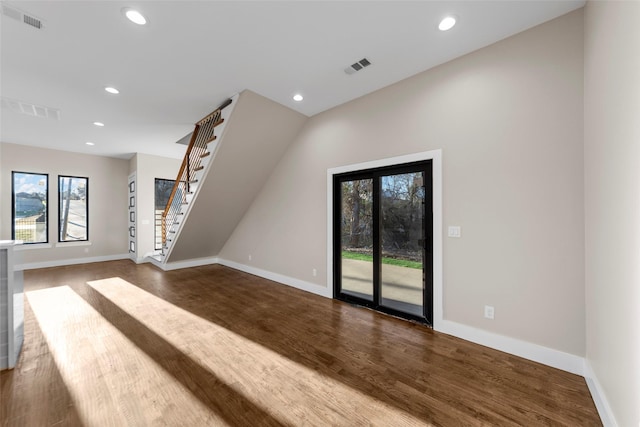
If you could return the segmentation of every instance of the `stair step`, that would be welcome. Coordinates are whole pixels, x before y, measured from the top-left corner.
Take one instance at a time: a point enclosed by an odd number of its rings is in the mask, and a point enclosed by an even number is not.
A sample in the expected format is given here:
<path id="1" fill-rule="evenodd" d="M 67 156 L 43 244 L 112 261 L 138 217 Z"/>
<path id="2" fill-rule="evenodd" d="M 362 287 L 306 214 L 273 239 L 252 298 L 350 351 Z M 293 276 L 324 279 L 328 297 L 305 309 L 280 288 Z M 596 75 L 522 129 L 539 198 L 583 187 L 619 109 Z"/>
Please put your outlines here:
<path id="1" fill-rule="evenodd" d="M 209 156 L 212 154 L 209 152 L 207 152 L 203 154 L 199 157 L 201 158 L 204 158 Z"/>
<path id="2" fill-rule="evenodd" d="M 204 144 L 208 144 L 216 140 L 217 138 L 217 136 L 215 135 Z"/>
<path id="3" fill-rule="evenodd" d="M 204 165 L 203 167 L 202 165 L 198 167 L 193 170 L 196 171 L 196 172 L 204 169 Z"/>

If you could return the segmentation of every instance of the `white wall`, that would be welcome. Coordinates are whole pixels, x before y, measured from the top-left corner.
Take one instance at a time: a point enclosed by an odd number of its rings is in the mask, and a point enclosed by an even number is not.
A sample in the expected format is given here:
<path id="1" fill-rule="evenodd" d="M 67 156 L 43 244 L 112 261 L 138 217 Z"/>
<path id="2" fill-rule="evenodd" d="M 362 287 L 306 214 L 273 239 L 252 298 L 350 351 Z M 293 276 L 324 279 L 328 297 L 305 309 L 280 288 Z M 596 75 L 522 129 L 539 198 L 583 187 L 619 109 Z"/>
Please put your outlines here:
<path id="1" fill-rule="evenodd" d="M 1 154 L 0 173 L 2 177 L 0 189 L 1 210 L 0 239 L 5 240 L 11 239 L 11 171 L 45 173 L 49 174 L 49 230 L 49 247 L 35 246 L 22 251 L 23 264 L 29 268 L 120 258 L 127 255 L 127 186 L 128 161 L 119 159 L 53 150 L 5 143 L 0 143 Z M 89 177 L 89 237 L 90 245 L 78 245 L 74 243 L 58 243 L 58 213 L 57 182 L 58 174 Z"/>
<path id="2" fill-rule="evenodd" d="M 155 251 L 155 232 L 154 228 L 155 220 L 154 216 L 155 212 L 155 178 L 175 180 L 181 165 L 183 159 L 177 159 L 161 157 L 147 154 L 137 153 L 130 161 L 129 169 L 130 173 L 136 172 L 136 193 L 137 203 L 136 210 L 137 262 L 143 262 L 146 255 Z"/>
<path id="3" fill-rule="evenodd" d="M 444 239 L 444 318 L 582 357 L 585 351 L 584 310 L 583 135 L 583 15 L 579 10 L 386 88 L 311 118 L 285 155 L 224 248 L 220 258 L 323 286 L 327 286 L 326 255 L 326 172 L 328 168 L 442 148 L 443 152 L 444 225 L 462 225 L 462 239 Z M 495 321 L 483 319 L 483 305 L 495 306 Z"/>
<path id="4" fill-rule="evenodd" d="M 609 425 L 640 426 L 640 1 L 621 2 L 588 2 L 585 12 L 585 103 L 584 107 L 585 125 L 586 295 L 586 358 L 605 401 L 600 403 L 610 411 Z"/>

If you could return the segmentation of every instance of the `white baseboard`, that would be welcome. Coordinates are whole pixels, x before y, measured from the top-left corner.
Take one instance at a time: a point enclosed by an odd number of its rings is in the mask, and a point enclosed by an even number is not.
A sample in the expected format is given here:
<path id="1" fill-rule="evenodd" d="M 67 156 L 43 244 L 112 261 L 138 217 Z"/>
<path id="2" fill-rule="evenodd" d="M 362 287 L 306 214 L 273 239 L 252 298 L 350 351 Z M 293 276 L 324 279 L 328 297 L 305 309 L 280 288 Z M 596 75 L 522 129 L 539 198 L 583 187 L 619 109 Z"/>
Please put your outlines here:
<path id="1" fill-rule="evenodd" d="M 71 265 L 91 263 L 126 259 L 130 259 L 129 254 L 118 254 L 114 255 L 69 259 L 50 261 L 30 263 L 19 264 L 15 266 L 15 270 L 27 270 L 62 266 Z"/>
<path id="2" fill-rule="evenodd" d="M 217 264 L 219 259 L 216 257 L 209 257 L 192 259 L 181 261 L 166 263 L 162 263 L 150 257 L 145 260 L 150 262 L 165 271 L 169 271 L 186 268 L 195 267 L 206 265 Z"/>
<path id="3" fill-rule="evenodd" d="M 584 376 L 591 395 L 604 427 L 618 427 L 615 417 L 604 392 L 588 360 L 585 358 L 584 367 Z"/>
<path id="4" fill-rule="evenodd" d="M 332 290 L 323 286 L 268 271 L 227 260 L 221 258 L 216 262 L 222 265 L 254 275 L 286 285 L 328 298 L 332 298 Z"/>
<path id="5" fill-rule="evenodd" d="M 447 334 L 469 341 L 530 360 L 549 366 L 579 375 L 584 376 L 584 358 L 547 347 L 483 330 L 448 320 L 442 320 L 436 324 L 435 330 Z"/>

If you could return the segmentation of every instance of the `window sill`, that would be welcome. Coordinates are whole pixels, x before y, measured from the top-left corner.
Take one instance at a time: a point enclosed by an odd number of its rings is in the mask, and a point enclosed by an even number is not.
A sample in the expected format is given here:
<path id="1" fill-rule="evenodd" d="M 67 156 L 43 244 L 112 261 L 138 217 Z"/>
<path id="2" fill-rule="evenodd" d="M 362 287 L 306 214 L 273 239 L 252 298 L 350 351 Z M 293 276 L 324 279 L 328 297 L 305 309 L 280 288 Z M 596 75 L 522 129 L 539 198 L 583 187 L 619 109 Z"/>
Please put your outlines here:
<path id="1" fill-rule="evenodd" d="M 92 245 L 91 241 L 71 241 L 67 242 L 58 242 L 55 247 L 65 247 L 84 246 L 90 246 Z"/>

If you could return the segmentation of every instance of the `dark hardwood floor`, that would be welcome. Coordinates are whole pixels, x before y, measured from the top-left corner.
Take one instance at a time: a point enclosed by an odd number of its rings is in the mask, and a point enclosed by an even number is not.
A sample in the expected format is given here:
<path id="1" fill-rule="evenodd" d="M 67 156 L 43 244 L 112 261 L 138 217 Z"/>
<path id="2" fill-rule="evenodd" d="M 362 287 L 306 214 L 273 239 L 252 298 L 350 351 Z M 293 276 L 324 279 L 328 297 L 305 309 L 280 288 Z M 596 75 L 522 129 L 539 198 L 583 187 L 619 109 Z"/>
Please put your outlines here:
<path id="1" fill-rule="evenodd" d="M 126 260 L 26 271 L 25 346 L 16 369 L 0 373 L 2 426 L 134 426 L 157 425 L 193 426 L 208 425 L 255 426 L 344 426 L 367 425 L 396 426 L 430 425 L 457 426 L 542 425 L 590 426 L 601 425 L 584 378 L 448 336 L 422 326 L 314 295 L 218 265 L 163 272 L 148 264 L 138 265 Z"/>

